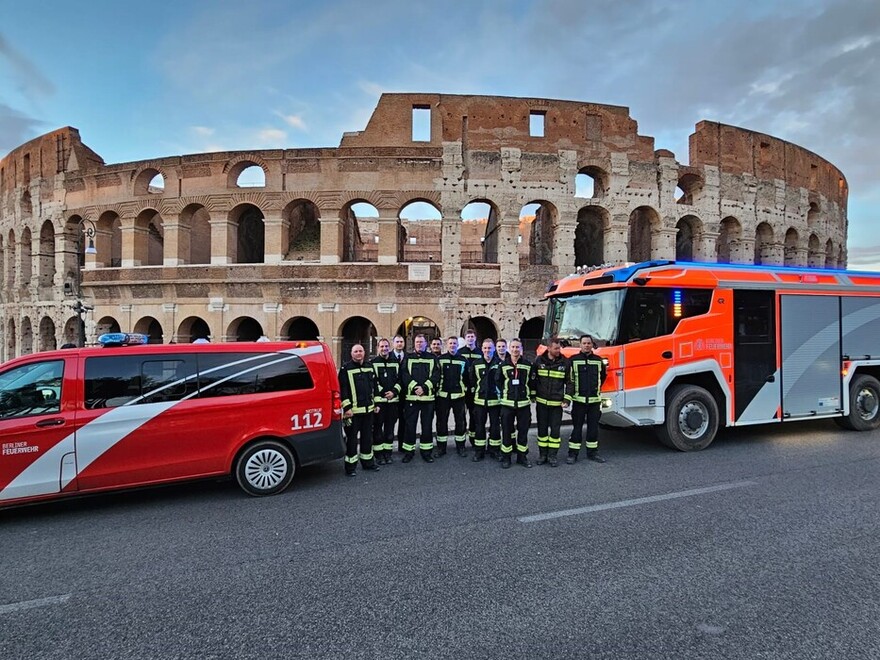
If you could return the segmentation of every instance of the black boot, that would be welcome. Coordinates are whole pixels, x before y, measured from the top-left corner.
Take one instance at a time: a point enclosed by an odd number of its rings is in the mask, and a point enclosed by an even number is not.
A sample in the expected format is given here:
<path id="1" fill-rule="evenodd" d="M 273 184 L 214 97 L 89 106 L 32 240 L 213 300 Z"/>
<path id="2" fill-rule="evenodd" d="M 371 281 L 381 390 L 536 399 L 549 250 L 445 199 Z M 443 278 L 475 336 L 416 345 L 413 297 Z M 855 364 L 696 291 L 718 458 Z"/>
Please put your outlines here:
<path id="1" fill-rule="evenodd" d="M 438 444 L 434 452 L 434 457 L 438 458 L 446 455 L 447 451 L 447 442 L 442 444 Z"/>
<path id="2" fill-rule="evenodd" d="M 485 459 L 485 449 L 481 447 L 477 447 L 473 458 L 473 462 L 479 462 Z"/>
<path id="3" fill-rule="evenodd" d="M 565 463 L 570 465 L 576 463 L 578 458 L 578 451 L 569 449 L 568 456 Z"/>
<path id="4" fill-rule="evenodd" d="M 372 471 L 377 471 L 380 469 L 375 460 L 370 460 L 366 461 L 362 461 L 361 464 L 363 470 Z"/>
<path id="5" fill-rule="evenodd" d="M 462 443 L 456 446 L 457 455 L 461 457 L 467 456 L 467 450 L 464 443 Z"/>
<path id="6" fill-rule="evenodd" d="M 542 465 L 548 462 L 548 449 L 545 447 L 539 447 L 539 457 L 536 463 L 539 465 Z"/>
<path id="7" fill-rule="evenodd" d="M 509 469 L 511 466 L 511 458 L 509 454 L 503 454 L 500 460 L 502 469 Z"/>
<path id="8" fill-rule="evenodd" d="M 384 464 L 387 465 L 394 463 L 394 461 L 391 450 L 386 450 L 384 453 Z"/>
<path id="9" fill-rule="evenodd" d="M 345 473 L 347 477 L 352 477 L 356 475 L 356 465 L 354 464 L 346 464 L 345 467 Z"/>
<path id="10" fill-rule="evenodd" d="M 548 462 L 550 466 L 554 468 L 558 466 L 558 460 L 557 456 L 558 452 L 558 449 L 548 449 Z"/>
<path id="11" fill-rule="evenodd" d="M 414 452 L 410 451 L 406 451 L 403 457 L 401 462 L 405 464 L 410 462 L 413 460 L 414 456 Z"/>
<path id="12" fill-rule="evenodd" d="M 523 466 L 527 468 L 531 468 L 532 464 L 529 460 L 526 453 L 519 452 L 517 456 L 516 463 Z"/>
<path id="13" fill-rule="evenodd" d="M 425 462 L 429 463 L 433 463 L 434 461 L 433 454 L 432 456 L 433 452 L 434 451 L 430 450 L 424 451 L 424 449 L 421 453 L 422 458 Z"/>
<path id="14" fill-rule="evenodd" d="M 598 450 L 588 450 L 587 455 L 587 459 L 599 463 L 605 463 L 606 461 L 598 452 Z"/>

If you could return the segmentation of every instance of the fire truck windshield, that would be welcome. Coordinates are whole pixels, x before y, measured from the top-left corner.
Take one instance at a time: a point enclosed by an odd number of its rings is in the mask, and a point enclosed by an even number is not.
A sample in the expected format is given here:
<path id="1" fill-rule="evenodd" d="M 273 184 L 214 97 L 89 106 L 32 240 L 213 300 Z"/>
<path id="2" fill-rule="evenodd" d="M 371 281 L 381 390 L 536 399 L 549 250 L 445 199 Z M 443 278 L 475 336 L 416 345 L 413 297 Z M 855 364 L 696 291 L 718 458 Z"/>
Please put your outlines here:
<path id="1" fill-rule="evenodd" d="M 544 334 L 546 339 L 554 335 L 564 342 L 576 345 L 580 337 L 585 334 L 591 335 L 598 346 L 613 344 L 616 338 L 625 289 L 600 291 L 550 299 Z"/>

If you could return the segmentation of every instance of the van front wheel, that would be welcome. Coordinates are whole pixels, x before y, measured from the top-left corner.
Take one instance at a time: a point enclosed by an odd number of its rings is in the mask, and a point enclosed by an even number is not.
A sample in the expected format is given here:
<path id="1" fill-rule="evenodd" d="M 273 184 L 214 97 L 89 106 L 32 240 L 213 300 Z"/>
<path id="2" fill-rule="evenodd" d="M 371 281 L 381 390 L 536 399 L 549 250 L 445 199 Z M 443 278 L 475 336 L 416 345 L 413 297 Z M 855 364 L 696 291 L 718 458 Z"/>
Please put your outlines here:
<path id="1" fill-rule="evenodd" d="M 703 449 L 713 442 L 719 424 L 719 415 L 717 403 L 712 395 L 704 388 L 693 385 L 675 385 L 668 391 L 664 423 L 657 428 L 657 434 L 663 444 L 681 451 L 694 451 Z"/>
<path id="2" fill-rule="evenodd" d="M 293 478 L 295 470 L 295 463 L 291 450 L 279 441 L 265 440 L 256 442 L 245 449 L 238 458 L 235 469 L 235 476 L 240 487 L 248 494 L 254 496 L 263 496 L 276 494 L 281 492 L 289 486 Z"/>

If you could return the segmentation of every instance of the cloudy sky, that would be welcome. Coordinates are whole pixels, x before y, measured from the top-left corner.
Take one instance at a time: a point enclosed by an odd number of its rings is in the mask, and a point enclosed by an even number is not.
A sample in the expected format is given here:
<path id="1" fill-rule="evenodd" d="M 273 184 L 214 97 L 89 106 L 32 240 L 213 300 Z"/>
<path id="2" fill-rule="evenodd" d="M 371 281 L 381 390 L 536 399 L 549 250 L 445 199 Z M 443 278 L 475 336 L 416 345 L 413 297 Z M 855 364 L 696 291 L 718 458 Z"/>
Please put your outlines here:
<path id="1" fill-rule="evenodd" d="M 362 130 L 382 91 L 484 94 L 572 99 L 629 106 L 640 130 L 687 163 L 687 137 L 701 118 L 739 125 L 795 142 L 827 158 L 846 174 L 850 187 L 849 267 L 880 268 L 880 97 L 880 3 L 876 0 L 779 0 L 749 3 L 731 0 L 509 0 L 421 2 L 410 0 L 249 0 L 156 0 L 142 4 L 103 0 L 80 2 L 46 0 L 38 6 L 19 0 L 0 0 L 0 156 L 30 138 L 67 124 L 79 128 L 84 141 L 109 163 L 213 150 L 337 145 L 344 131 Z"/>

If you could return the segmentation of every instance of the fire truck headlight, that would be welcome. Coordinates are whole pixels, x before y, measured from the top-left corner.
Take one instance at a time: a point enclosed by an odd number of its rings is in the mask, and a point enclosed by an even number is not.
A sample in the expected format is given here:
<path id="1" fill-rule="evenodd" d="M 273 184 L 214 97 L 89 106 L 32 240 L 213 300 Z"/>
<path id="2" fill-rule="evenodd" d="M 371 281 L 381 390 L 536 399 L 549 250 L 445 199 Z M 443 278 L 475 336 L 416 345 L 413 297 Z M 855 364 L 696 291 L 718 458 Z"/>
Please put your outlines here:
<path id="1" fill-rule="evenodd" d="M 611 399 L 609 398 L 602 398 L 601 401 L 600 406 L 601 410 L 608 410 L 612 408 L 613 403 Z"/>

